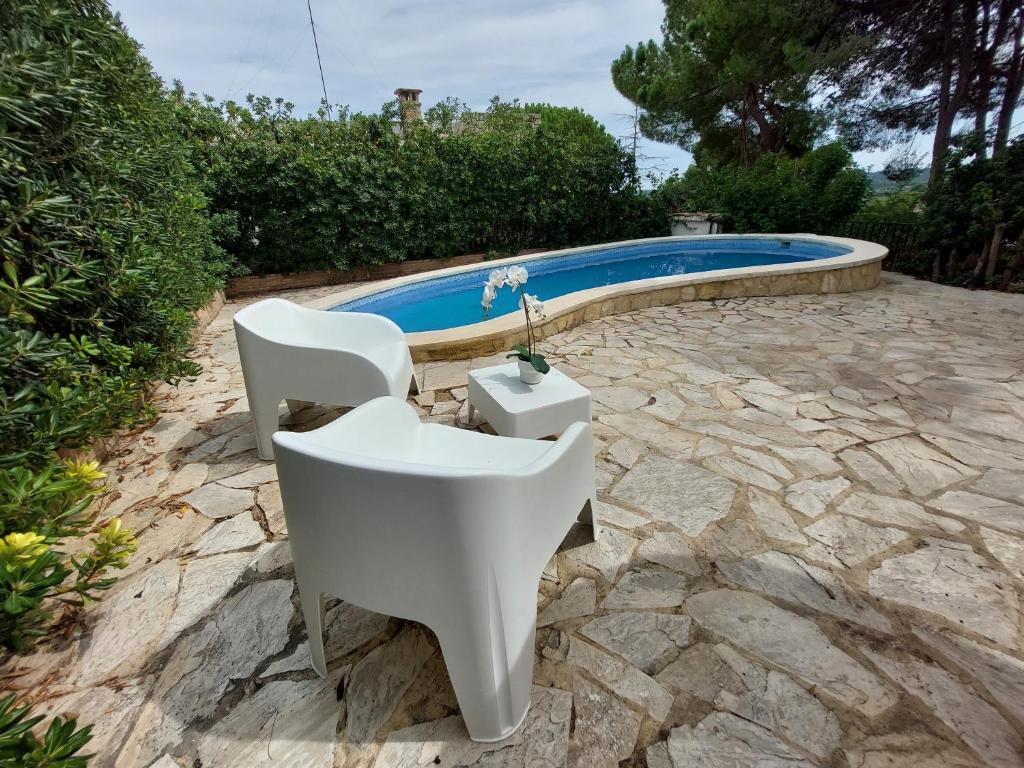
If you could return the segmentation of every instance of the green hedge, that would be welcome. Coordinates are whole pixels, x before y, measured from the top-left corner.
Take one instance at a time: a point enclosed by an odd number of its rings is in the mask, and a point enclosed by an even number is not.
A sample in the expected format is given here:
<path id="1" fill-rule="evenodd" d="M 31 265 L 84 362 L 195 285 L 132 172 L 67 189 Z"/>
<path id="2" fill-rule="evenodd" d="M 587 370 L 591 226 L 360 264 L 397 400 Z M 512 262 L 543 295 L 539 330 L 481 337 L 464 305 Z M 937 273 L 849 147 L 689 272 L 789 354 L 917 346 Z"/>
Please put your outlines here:
<path id="1" fill-rule="evenodd" d="M 94 465 L 59 462 L 55 450 L 78 447 L 140 418 L 139 400 L 147 381 L 195 376 L 199 369 L 185 357 L 194 323 L 192 312 L 209 300 L 224 271 L 222 251 L 213 243 L 206 203 L 176 107 L 129 36 L 103 0 L 0 0 L 0 369 L 4 371 L 0 387 L 0 645 L 19 648 L 33 635 L 44 632 L 54 597 L 65 605 L 78 606 L 112 583 L 108 568 L 121 566 L 135 543 L 116 521 L 103 528 L 75 560 L 62 555 L 61 539 L 86 535 L 92 524 L 88 505 L 103 478 Z"/>
<path id="2" fill-rule="evenodd" d="M 730 165 L 713 168 L 692 165 L 682 177 L 675 177 L 665 182 L 661 193 L 676 206 L 687 210 L 713 212 L 721 215 L 726 230 L 732 232 L 772 232 L 785 233 L 802 232 L 829 234 L 857 213 L 868 195 L 870 187 L 867 174 L 855 166 L 851 154 L 839 143 L 820 146 L 797 159 L 780 153 L 763 155 L 750 165 Z"/>
<path id="3" fill-rule="evenodd" d="M 669 233 L 668 214 L 657 198 L 639 189 L 633 160 L 595 120 L 579 110 L 493 101 L 485 114 L 469 113 L 456 101 L 445 102 L 428 111 L 422 121 L 406 121 L 403 132 L 396 131 L 397 109 L 394 104 L 373 115 L 340 113 L 335 119 L 293 117 L 288 103 L 250 97 L 247 109 L 232 103 L 217 105 L 188 96 L 178 89 L 180 111 L 188 117 L 197 155 L 202 155 L 212 209 L 221 217 L 220 241 L 236 261 L 237 273 L 270 273 L 374 265 L 408 259 L 447 257 L 477 251 L 513 252 L 521 248 L 566 246 Z"/>

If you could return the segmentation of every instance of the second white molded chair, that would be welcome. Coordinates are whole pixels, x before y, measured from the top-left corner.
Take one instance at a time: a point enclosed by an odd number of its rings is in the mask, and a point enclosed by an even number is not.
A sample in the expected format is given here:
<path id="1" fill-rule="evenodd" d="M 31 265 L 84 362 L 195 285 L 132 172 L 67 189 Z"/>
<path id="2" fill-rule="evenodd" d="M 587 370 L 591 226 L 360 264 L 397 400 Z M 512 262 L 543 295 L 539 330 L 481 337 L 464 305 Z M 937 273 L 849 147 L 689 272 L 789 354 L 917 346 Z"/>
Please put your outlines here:
<path id="1" fill-rule="evenodd" d="M 595 481 L 591 425 L 573 423 L 556 442 L 498 437 L 435 424 L 421 424 L 414 409 L 402 400 L 386 397 L 368 402 L 324 427 L 305 433 L 279 432 L 273 436 L 286 521 L 314 668 L 326 676 L 323 639 L 324 595 L 329 593 L 363 608 L 423 623 L 436 633 L 470 736 L 478 742 L 505 739 L 523 722 L 529 705 L 534 655 L 538 586 L 545 566 L 583 509 L 585 521 L 593 524 Z"/>
<path id="2" fill-rule="evenodd" d="M 305 401 L 342 406 L 355 406 L 377 397 L 388 395 L 405 398 L 411 387 L 419 392 L 409 349 L 403 331 L 392 321 L 379 315 L 348 312 L 332 312 L 310 309 L 279 298 L 270 298 L 245 307 L 234 315 L 234 324 L 249 405 L 254 420 L 259 457 L 273 459 L 272 435 L 278 428 L 278 411 L 281 401 L 286 399 L 293 411 Z"/>

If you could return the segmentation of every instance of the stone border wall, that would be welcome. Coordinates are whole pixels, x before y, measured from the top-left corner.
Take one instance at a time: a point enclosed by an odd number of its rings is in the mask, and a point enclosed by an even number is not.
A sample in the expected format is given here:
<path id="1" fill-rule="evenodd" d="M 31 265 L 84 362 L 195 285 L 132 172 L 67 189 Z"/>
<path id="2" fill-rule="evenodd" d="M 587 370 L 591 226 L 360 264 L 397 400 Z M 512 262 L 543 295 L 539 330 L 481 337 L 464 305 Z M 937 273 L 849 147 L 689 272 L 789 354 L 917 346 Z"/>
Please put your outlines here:
<path id="1" fill-rule="evenodd" d="M 848 292 L 871 289 L 879 284 L 881 273 L 881 259 L 868 263 L 831 269 L 785 274 L 752 275 L 656 289 L 640 290 L 636 292 L 598 298 L 550 315 L 534 327 L 539 339 L 559 333 L 587 321 L 611 315 L 658 306 L 664 306 L 693 301 L 742 297 L 755 297 Z M 467 359 L 485 356 L 509 349 L 512 345 L 523 341 L 523 329 L 516 327 L 466 339 L 448 339 L 421 343 L 411 342 L 410 349 L 415 362 Z"/>
<path id="2" fill-rule="evenodd" d="M 198 323 L 193 331 L 193 340 L 199 337 L 208 327 L 224 307 L 226 298 L 224 290 L 217 290 L 208 304 L 193 313 Z"/>
<path id="3" fill-rule="evenodd" d="M 384 279 L 412 275 L 424 272 L 485 262 L 485 253 L 474 253 L 445 259 L 427 259 L 398 262 L 367 268 L 358 268 L 351 270 L 324 270 L 308 272 L 244 276 L 228 279 L 225 292 L 228 299 L 251 296 L 276 291 L 317 287 L 363 281 Z M 542 252 L 546 249 L 537 248 L 520 251 L 517 256 Z"/>

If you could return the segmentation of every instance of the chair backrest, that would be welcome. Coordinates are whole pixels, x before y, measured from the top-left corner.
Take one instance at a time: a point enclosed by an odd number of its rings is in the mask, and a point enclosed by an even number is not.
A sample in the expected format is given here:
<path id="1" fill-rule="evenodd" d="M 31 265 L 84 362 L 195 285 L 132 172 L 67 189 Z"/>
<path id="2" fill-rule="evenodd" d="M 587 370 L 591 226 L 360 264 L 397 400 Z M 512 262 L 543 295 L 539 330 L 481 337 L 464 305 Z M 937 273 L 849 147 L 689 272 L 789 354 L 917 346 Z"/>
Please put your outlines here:
<path id="1" fill-rule="evenodd" d="M 371 313 L 335 312 L 308 308 L 277 297 L 257 302 L 239 311 L 234 317 L 236 326 L 260 338 L 276 344 L 337 349 L 364 349 L 383 343 L 404 342 L 404 334 L 392 320 Z"/>
<path id="2" fill-rule="evenodd" d="M 272 342 L 285 344 L 308 338 L 314 324 L 310 313 L 318 312 L 280 298 L 270 298 L 259 301 L 240 310 L 234 316 L 235 323 L 254 335 Z"/>
<path id="3" fill-rule="evenodd" d="M 552 442 L 522 473 L 511 470 L 486 470 L 409 460 L 412 452 L 400 449 L 395 460 L 383 455 L 383 444 L 374 445 L 369 422 L 356 423 L 375 410 L 373 432 L 388 434 L 391 442 L 417 442 L 423 430 L 438 425 L 420 425 L 412 408 L 381 407 L 380 398 L 311 434 L 277 432 L 273 440 L 289 536 L 298 577 L 322 584 L 323 591 L 344 584 L 344 599 L 393 615 L 419 620 L 418 603 L 442 589 L 461 594 L 466 581 L 476 581 L 501 559 L 538 559 L 538 574 L 550 552 L 538 553 L 533 538 L 546 533 L 543 518 L 551 516 L 545 504 L 532 503 L 524 490 L 525 480 L 549 457 L 561 454 L 566 445 Z M 351 416 L 359 432 L 367 436 L 367 454 L 332 448 L 327 433 L 349 428 L 340 423 Z M 437 573 L 439 563 L 446 563 L 441 583 L 392 583 L 402 574 Z M 508 438 L 473 435 L 484 440 L 477 450 L 483 450 L 489 441 L 497 451 Z"/>

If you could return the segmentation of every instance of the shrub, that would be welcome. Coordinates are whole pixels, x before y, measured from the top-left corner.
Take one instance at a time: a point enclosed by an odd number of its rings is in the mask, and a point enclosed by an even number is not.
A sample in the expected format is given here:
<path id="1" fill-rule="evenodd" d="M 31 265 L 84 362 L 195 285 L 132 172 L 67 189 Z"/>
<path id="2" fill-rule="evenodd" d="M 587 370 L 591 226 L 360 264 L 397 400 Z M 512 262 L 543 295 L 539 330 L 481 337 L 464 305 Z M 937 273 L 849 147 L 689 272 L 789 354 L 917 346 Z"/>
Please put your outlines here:
<path id="1" fill-rule="evenodd" d="M 726 230 L 736 232 L 804 232 L 828 234 L 860 209 L 870 189 L 867 173 L 854 166 L 851 154 L 842 145 L 833 143 L 819 147 L 796 159 L 783 154 L 764 154 L 750 166 L 732 165 L 714 168 L 691 166 L 682 178 L 675 177 L 667 181 L 662 192 L 675 207 L 720 214 Z"/>
<path id="2" fill-rule="evenodd" d="M 54 718 L 47 728 L 41 742 L 32 730 L 45 718 L 31 715 L 31 708 L 27 705 L 16 706 L 14 694 L 0 698 L 0 765 L 22 768 L 84 768 L 90 756 L 77 754 L 91 738 L 91 725 L 78 730 L 76 719 Z"/>
<path id="3" fill-rule="evenodd" d="M 96 489 L 95 467 L 59 462 L 56 449 L 78 447 L 148 414 L 138 406 L 146 383 L 157 378 L 172 381 L 198 374 L 198 368 L 185 358 L 194 321 L 191 313 L 209 299 L 223 272 L 221 252 L 213 243 L 201 185 L 192 164 L 192 146 L 183 139 L 178 115 L 138 48 L 102 0 L 0 0 L 0 289 L 0 529 L 3 578 L 0 584 L 0 644 L 23 648 L 27 637 L 44 631 L 50 598 L 78 605 L 110 585 L 109 568 L 123 565 L 134 544 L 116 521 L 99 530 L 82 560 L 62 555 L 62 538 L 87 535 L 92 523 L 88 508 Z"/>
<path id="4" fill-rule="evenodd" d="M 870 197 L 856 215 L 857 221 L 872 222 L 891 222 L 905 224 L 920 224 L 923 218 L 924 210 L 924 191 L 919 189 L 906 189 L 897 191 L 879 194 Z"/>
<path id="5" fill-rule="evenodd" d="M 962 137 L 948 157 L 942 182 L 927 193 L 922 225 L 924 243 L 922 273 L 930 271 L 933 279 L 962 284 L 1008 287 L 1024 264 L 1024 140 L 1016 138 L 994 157 L 978 157 L 971 137 Z"/>
<path id="6" fill-rule="evenodd" d="M 470 113 L 454 99 L 431 108 L 422 121 L 405 121 L 402 132 L 396 131 L 397 109 L 393 103 L 374 116 L 341 111 L 333 121 L 323 115 L 296 119 L 285 101 L 250 97 L 246 109 L 230 102 L 218 106 L 177 89 L 176 98 L 206 172 L 211 206 L 224 224 L 218 233 L 240 272 L 266 273 L 366 266 L 408 259 L 447 257 L 475 251 L 512 252 L 525 247 L 578 245 L 668 232 L 668 218 L 657 199 L 639 190 L 632 159 L 595 120 L 579 110 L 493 101 L 486 114 Z"/>
<path id="7" fill-rule="evenodd" d="M 92 538 L 85 558 L 67 557 L 54 548 L 66 537 L 84 535 L 90 521 L 88 509 L 96 494 L 96 484 L 105 478 L 94 463 L 68 461 L 61 465 L 51 464 L 36 472 L 24 467 L 0 470 L 0 609 L 4 618 L 0 625 L 0 647 L 23 648 L 27 639 L 44 633 L 50 601 L 79 607 L 115 582 L 107 574 L 109 569 L 122 569 L 137 546 L 131 534 L 121 529 L 120 519 L 113 519 Z"/>

